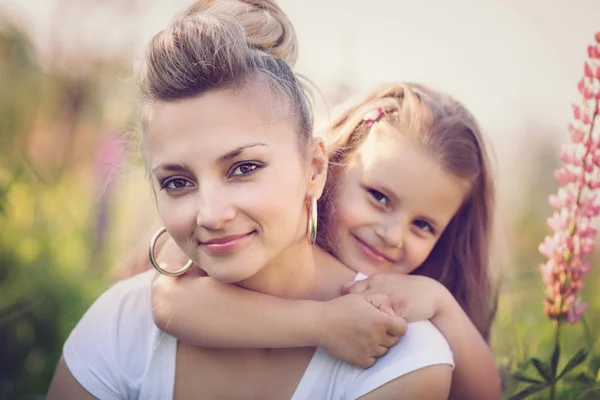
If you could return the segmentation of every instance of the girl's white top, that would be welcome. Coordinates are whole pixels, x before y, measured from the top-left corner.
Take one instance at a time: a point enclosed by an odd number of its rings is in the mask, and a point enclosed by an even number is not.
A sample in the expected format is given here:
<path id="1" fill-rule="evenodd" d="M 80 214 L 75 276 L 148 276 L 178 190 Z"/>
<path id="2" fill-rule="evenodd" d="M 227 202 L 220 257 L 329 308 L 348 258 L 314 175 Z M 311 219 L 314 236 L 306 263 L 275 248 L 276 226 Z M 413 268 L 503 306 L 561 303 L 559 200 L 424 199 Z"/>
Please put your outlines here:
<path id="1" fill-rule="evenodd" d="M 151 270 L 115 284 L 101 295 L 88 310 L 71 333 L 64 346 L 63 352 L 65 361 L 72 375 L 86 390 L 99 399 L 172 399 L 175 375 L 176 339 L 160 330 L 154 324 L 151 307 L 151 283 L 155 272 Z M 424 367 L 439 364 L 448 364 L 454 366 L 452 353 L 446 340 L 433 324 L 427 320 L 408 324 L 408 331 L 405 336 L 370 368 L 364 369 L 352 366 L 333 357 L 321 348 L 316 350 L 291 400 L 342 399 L 356 399 L 391 381 L 400 376 Z M 364 275 L 358 274 L 355 280 L 365 279 Z"/>

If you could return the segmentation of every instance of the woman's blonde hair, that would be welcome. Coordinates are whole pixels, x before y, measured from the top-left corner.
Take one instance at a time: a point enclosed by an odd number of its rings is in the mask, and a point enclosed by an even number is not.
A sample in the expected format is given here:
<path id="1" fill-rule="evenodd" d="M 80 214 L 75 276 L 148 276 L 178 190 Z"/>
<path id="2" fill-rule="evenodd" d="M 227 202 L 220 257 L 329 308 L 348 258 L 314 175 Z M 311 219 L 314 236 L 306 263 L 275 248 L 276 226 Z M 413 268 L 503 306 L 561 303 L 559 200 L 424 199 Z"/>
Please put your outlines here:
<path id="1" fill-rule="evenodd" d="M 389 85 L 368 95 L 362 102 L 346 110 L 324 130 L 323 136 L 330 155 L 330 171 L 323 200 L 319 206 L 325 232 L 327 228 L 327 220 L 334 212 L 336 182 L 349 158 L 356 152 L 369 134 L 371 122 L 363 120 L 366 113 L 381 109 L 381 117 L 375 124 L 384 123 L 396 129 L 400 134 L 409 136 L 428 154 L 435 158 L 446 172 L 471 183 L 471 189 L 464 202 L 443 233 L 425 262 L 412 273 L 430 277 L 439 281 L 449 289 L 487 341 L 496 306 L 496 295 L 489 268 L 495 194 L 494 181 L 482 133 L 475 119 L 462 104 L 449 96 L 419 84 L 407 83 Z M 335 253 L 326 233 L 319 238 L 321 244 Z"/>
<path id="2" fill-rule="evenodd" d="M 269 98 L 269 104 L 283 105 L 289 119 L 297 124 L 301 143 L 307 144 L 312 136 L 313 122 L 310 104 L 303 86 L 292 70 L 297 58 L 297 42 L 294 30 L 287 17 L 272 0 L 200 0 L 191 5 L 184 14 L 174 20 L 170 26 L 154 36 L 148 45 L 140 83 L 142 96 L 149 110 L 154 102 L 167 102 L 199 96 L 210 91 L 226 89 L 244 89 L 256 84 L 265 92 L 252 92 L 259 96 L 265 93 L 276 97 L 277 101 Z M 147 125 L 147 114 L 143 126 Z"/>

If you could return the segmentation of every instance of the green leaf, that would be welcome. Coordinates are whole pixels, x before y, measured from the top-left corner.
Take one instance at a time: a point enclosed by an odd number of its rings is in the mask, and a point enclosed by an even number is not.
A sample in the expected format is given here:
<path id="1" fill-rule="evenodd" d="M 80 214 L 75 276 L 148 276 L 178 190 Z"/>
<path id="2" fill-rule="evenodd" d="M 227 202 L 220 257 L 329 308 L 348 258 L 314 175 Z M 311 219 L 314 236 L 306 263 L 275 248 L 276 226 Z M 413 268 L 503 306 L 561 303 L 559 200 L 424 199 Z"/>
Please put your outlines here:
<path id="1" fill-rule="evenodd" d="M 590 389 L 583 390 L 576 399 L 579 400 L 584 400 L 597 399 L 599 398 L 598 394 L 600 394 L 600 393 L 597 389 L 593 388 L 588 388 Z M 590 397 L 591 394 L 594 397 Z"/>
<path id="2" fill-rule="evenodd" d="M 597 357 L 594 357 L 590 360 L 588 360 L 588 364 L 592 374 L 596 375 L 599 371 L 600 373 L 600 357 L 596 356 Z"/>
<path id="3" fill-rule="evenodd" d="M 551 371 L 553 378 L 557 376 L 557 371 L 560 355 L 560 347 L 559 343 L 556 343 L 552 356 L 551 361 Z"/>
<path id="4" fill-rule="evenodd" d="M 536 358 L 532 358 L 532 362 L 542 378 L 543 378 L 545 382 L 550 383 L 554 382 L 554 377 L 552 374 L 550 366 L 546 363 Z"/>
<path id="5" fill-rule="evenodd" d="M 585 316 L 582 316 L 581 321 L 584 331 L 585 339 L 588 346 L 588 348 L 590 348 L 594 346 L 597 339 L 595 338 L 590 329 L 586 319 Z"/>
<path id="6" fill-rule="evenodd" d="M 579 384 L 586 384 L 586 385 L 594 383 L 594 378 L 588 374 L 584 372 L 581 372 L 575 376 L 571 376 L 565 377 L 565 381 L 574 384 L 574 383 Z"/>
<path id="7" fill-rule="evenodd" d="M 5 207 L 6 199 L 8 191 L 8 186 L 4 187 L 0 186 L 0 214 L 4 215 L 5 213 Z"/>
<path id="8" fill-rule="evenodd" d="M 517 369 L 523 371 L 527 370 L 527 369 L 531 363 L 531 361 L 529 358 L 525 358 L 520 360 L 517 362 Z"/>
<path id="9" fill-rule="evenodd" d="M 538 379 L 530 377 L 520 373 L 517 372 L 512 374 L 512 377 L 516 380 L 522 382 L 538 384 L 540 384 L 544 383 L 544 382 Z"/>
<path id="10" fill-rule="evenodd" d="M 567 363 L 557 379 L 561 379 L 562 377 L 573 369 L 577 366 L 584 362 L 588 355 L 588 350 L 584 348 L 585 349 L 581 349 L 576 353 L 573 356 Z"/>
<path id="11" fill-rule="evenodd" d="M 519 400 L 524 399 L 532 395 L 545 389 L 549 386 L 547 383 L 541 383 L 543 384 L 533 385 L 525 389 L 510 397 L 509 396 L 509 400 Z"/>

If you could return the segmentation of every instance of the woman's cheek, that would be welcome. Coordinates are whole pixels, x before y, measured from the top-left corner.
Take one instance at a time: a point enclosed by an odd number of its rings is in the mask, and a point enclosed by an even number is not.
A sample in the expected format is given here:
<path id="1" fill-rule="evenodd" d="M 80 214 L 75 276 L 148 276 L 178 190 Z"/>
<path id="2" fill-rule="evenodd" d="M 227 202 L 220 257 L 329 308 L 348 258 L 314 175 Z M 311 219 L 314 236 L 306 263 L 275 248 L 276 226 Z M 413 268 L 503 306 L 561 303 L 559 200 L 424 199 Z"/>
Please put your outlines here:
<path id="1" fill-rule="evenodd" d="M 188 238 L 192 236 L 196 227 L 196 214 L 189 199 L 179 199 L 165 196 L 158 199 L 158 210 L 162 221 L 167 231 L 177 243 L 183 243 Z"/>

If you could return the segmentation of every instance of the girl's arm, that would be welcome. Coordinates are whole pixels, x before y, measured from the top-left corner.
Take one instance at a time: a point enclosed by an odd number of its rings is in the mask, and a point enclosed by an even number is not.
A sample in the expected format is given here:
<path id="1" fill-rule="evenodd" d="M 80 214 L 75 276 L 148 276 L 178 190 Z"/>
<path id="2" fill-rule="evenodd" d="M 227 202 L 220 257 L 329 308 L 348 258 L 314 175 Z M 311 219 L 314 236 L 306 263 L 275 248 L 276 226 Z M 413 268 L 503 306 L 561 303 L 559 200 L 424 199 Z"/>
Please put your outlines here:
<path id="1" fill-rule="evenodd" d="M 455 364 L 451 389 L 451 399 L 500 399 L 501 393 L 501 384 L 499 372 L 495 363 L 494 357 L 488 345 L 462 308 L 449 291 L 437 315 L 430 320 L 438 328 L 447 339 L 454 354 Z"/>
<path id="2" fill-rule="evenodd" d="M 364 367 L 372 365 L 377 357 L 382 355 L 406 332 L 406 322 L 394 314 L 386 294 L 358 294 L 345 296 L 325 302 L 305 300 L 292 300 L 279 298 L 251 291 L 232 285 L 223 284 L 203 274 L 201 268 L 193 267 L 189 273 L 177 278 L 158 275 L 153 282 L 152 293 L 153 317 L 158 327 L 178 339 L 193 344 L 208 347 L 251 348 L 299 347 L 312 346 L 322 347 L 340 359 L 352 364 Z M 183 261 L 170 240 L 160 252 L 161 264 L 178 265 Z"/>
<path id="3" fill-rule="evenodd" d="M 306 347 L 315 346 L 322 347 L 346 362 L 365 367 L 372 365 L 377 357 L 382 355 L 406 332 L 406 322 L 393 314 L 388 297 L 381 294 L 349 295 L 325 302 L 283 299 L 262 294 L 231 285 L 222 284 L 207 276 L 187 275 L 177 278 L 159 276 L 154 280 L 152 299 L 154 320 L 159 328 L 185 342 L 206 347 L 251 348 Z"/>
<path id="4" fill-rule="evenodd" d="M 449 291 L 439 282 L 423 276 L 403 275 L 396 273 L 382 273 L 371 276 L 364 281 L 349 283 L 343 287 L 343 291 L 349 293 L 388 293 L 396 314 L 410 321 L 429 319 L 442 332 L 449 344 L 454 356 L 455 366 L 453 374 L 450 399 L 499 399 L 501 394 L 500 378 L 492 352 L 471 321 Z"/>

